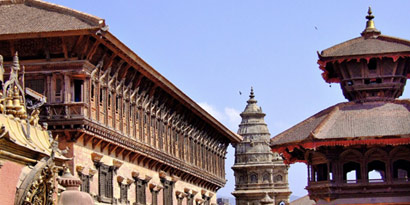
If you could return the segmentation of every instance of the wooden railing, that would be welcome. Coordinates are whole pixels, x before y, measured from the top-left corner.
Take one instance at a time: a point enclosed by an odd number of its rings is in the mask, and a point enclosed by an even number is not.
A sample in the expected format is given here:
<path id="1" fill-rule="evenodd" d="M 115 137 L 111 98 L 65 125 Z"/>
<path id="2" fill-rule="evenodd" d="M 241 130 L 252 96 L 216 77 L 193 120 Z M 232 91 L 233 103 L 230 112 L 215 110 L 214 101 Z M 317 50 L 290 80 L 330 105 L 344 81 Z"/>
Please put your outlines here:
<path id="1" fill-rule="evenodd" d="M 44 105 L 44 108 L 41 113 L 42 117 L 46 118 L 47 119 L 60 119 L 81 118 L 88 118 L 88 104 L 81 102 L 71 102 L 69 103 L 48 104 Z"/>

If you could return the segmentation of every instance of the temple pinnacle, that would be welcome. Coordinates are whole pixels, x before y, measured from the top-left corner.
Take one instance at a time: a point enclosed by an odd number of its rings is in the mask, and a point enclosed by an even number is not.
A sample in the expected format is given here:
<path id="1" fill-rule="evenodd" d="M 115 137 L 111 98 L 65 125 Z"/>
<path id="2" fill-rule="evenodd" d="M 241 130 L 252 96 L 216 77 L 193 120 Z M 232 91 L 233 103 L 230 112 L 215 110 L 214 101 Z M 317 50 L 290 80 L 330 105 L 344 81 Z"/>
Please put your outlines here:
<path id="1" fill-rule="evenodd" d="M 251 100 L 252 99 L 255 97 L 254 94 L 253 87 L 251 87 L 251 91 L 249 96 Z"/>
<path id="2" fill-rule="evenodd" d="M 375 28 L 374 20 L 373 22 L 374 16 L 373 17 L 372 12 L 371 7 L 369 7 L 366 18 L 367 19 L 366 26 L 365 30 L 361 33 L 362 36 L 366 38 L 378 38 L 376 37 L 382 33 Z"/>

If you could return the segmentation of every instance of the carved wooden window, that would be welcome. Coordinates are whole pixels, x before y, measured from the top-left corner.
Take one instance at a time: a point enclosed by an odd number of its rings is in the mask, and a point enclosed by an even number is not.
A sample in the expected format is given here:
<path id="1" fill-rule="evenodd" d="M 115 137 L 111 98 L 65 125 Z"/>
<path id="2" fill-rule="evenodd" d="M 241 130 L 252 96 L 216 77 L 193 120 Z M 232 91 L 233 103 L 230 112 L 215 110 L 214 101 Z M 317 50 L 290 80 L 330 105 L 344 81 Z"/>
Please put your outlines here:
<path id="1" fill-rule="evenodd" d="M 105 91 L 101 88 L 100 87 L 99 98 L 99 102 L 101 106 L 103 104 L 104 96 L 104 92 L 102 91 Z"/>
<path id="2" fill-rule="evenodd" d="M 25 86 L 28 87 L 41 94 L 44 94 L 45 88 L 45 86 L 44 79 L 27 79 L 25 82 Z"/>
<path id="3" fill-rule="evenodd" d="M 108 97 L 108 105 L 107 103 L 108 110 L 111 110 L 112 102 L 112 95 L 110 91 L 109 90 Z"/>
<path id="4" fill-rule="evenodd" d="M 74 86 L 74 93 L 73 98 L 74 96 L 73 101 L 75 102 L 79 102 L 83 101 L 83 91 L 82 93 L 84 81 L 82 80 L 75 79 L 73 82 Z"/>
<path id="5" fill-rule="evenodd" d="M 257 183 L 258 181 L 258 174 L 254 173 L 253 172 L 250 176 L 250 179 L 251 183 Z"/>
<path id="6" fill-rule="evenodd" d="M 56 77 L 55 82 L 55 101 L 58 102 L 62 102 L 62 97 L 61 99 L 62 93 L 62 79 L 60 77 Z"/>
<path id="7" fill-rule="evenodd" d="M 128 189 L 129 185 L 121 183 L 119 184 L 120 188 L 120 202 L 122 203 L 126 203 L 127 205 L 128 201 Z"/>
<path id="8" fill-rule="evenodd" d="M 117 114 L 119 112 L 120 104 L 119 106 L 120 102 L 120 97 L 118 96 L 116 96 L 115 106 L 115 110 Z"/>
<path id="9" fill-rule="evenodd" d="M 110 166 L 102 164 L 97 164 L 96 166 L 98 170 L 99 178 L 99 198 L 98 196 L 99 201 L 111 203 L 112 202 L 113 194 L 113 175 L 114 170 L 112 166 Z"/>
<path id="10" fill-rule="evenodd" d="M 161 181 L 163 184 L 163 204 L 166 205 L 172 205 L 173 203 L 173 183 L 174 182 L 170 181 L 164 179 L 161 179 Z"/>
<path id="11" fill-rule="evenodd" d="M 81 186 L 80 187 L 80 191 L 81 191 L 85 192 L 90 193 L 90 176 L 88 175 L 83 174 L 79 172 L 79 177 L 82 182 Z"/>
<path id="12" fill-rule="evenodd" d="M 159 191 L 158 190 L 156 191 L 153 189 L 151 189 L 152 197 L 152 205 L 158 205 L 158 195 Z"/>
<path id="13" fill-rule="evenodd" d="M 205 205 L 210 205 L 210 197 L 205 195 L 202 195 L 202 199 L 204 200 L 202 204 Z"/>
<path id="14" fill-rule="evenodd" d="M 394 179 L 402 181 L 409 181 L 410 179 L 410 161 L 402 159 L 398 160 L 393 163 L 393 175 Z"/>
<path id="15" fill-rule="evenodd" d="M 135 181 L 136 200 L 136 204 L 141 205 L 146 204 L 146 183 L 148 183 L 144 180 L 140 179 L 137 178 Z"/>
<path id="16" fill-rule="evenodd" d="M 190 194 L 189 195 L 187 198 L 187 205 L 194 205 L 194 195 Z"/>

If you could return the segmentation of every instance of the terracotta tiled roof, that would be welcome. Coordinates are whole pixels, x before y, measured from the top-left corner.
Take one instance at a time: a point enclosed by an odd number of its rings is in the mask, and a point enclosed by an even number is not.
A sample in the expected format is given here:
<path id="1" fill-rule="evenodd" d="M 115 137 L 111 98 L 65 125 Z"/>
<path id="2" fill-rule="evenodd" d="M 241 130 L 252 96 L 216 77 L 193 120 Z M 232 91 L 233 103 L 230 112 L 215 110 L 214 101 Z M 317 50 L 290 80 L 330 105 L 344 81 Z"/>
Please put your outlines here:
<path id="1" fill-rule="evenodd" d="M 399 52 L 410 52 L 410 41 L 405 40 L 393 37 L 383 35 L 379 35 L 378 37 L 372 38 L 358 37 L 339 44 L 324 50 L 321 52 L 320 56 L 325 58 L 330 57 L 355 56 L 360 56 L 373 54 L 401 53 Z"/>
<path id="2" fill-rule="evenodd" d="M 328 108 L 318 113 L 289 129 L 271 139 L 271 146 L 286 144 L 295 143 L 305 141 L 310 141 L 332 139 L 347 139 L 369 137 L 395 136 L 410 137 L 410 100 L 405 100 L 397 100 L 390 102 L 379 102 L 357 103 L 353 102 L 341 103 Z"/>
<path id="3" fill-rule="evenodd" d="M 46 32 L 61 31 L 78 30 L 98 28 L 105 26 L 103 19 L 65 7 L 50 3 L 37 0 L 17 0 L 13 1 L 9 0 L 0 1 L 0 35 L 6 34 L 29 33 Z"/>

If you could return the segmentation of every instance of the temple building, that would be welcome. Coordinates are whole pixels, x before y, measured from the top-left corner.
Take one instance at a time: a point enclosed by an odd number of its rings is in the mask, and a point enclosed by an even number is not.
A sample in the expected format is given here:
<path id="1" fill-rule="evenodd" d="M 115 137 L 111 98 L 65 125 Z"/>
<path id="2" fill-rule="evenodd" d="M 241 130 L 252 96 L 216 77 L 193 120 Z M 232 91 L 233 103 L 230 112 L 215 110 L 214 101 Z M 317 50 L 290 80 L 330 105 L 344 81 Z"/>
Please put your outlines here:
<path id="1" fill-rule="evenodd" d="M 243 137 L 243 141 L 239 143 L 234 144 L 235 150 L 235 163 L 232 168 L 235 176 L 235 189 L 232 194 L 235 196 L 237 205 L 256 205 L 265 204 L 269 205 L 284 204 L 289 204 L 290 191 L 288 185 L 288 165 L 285 165 L 281 157 L 276 153 L 272 153 L 269 146 L 270 134 L 267 125 L 264 120 L 265 114 L 257 104 L 252 88 L 245 110 L 241 114 L 242 120 L 239 126 L 238 134 Z"/>
<path id="2" fill-rule="evenodd" d="M 271 139 L 271 150 L 281 153 L 286 163 L 303 162 L 308 165 L 308 184 L 306 188 L 311 199 L 315 200 L 317 204 L 410 204 L 410 99 L 397 99 L 402 95 L 405 84 L 410 75 L 410 41 L 383 35 L 376 28 L 373 20 L 374 16 L 369 8 L 366 27 L 361 36 L 334 46 L 323 51 L 319 55 L 319 63 L 324 80 L 329 83 L 339 83 L 344 95 L 348 102 L 340 103 L 323 110 Z"/>
<path id="3" fill-rule="evenodd" d="M 66 150 L 65 158 L 73 158 L 68 163 L 69 170 L 82 181 L 80 190 L 92 195 L 95 204 L 161 204 L 165 205 L 180 204 L 188 205 L 199 204 L 209 205 L 216 204 L 216 191 L 225 185 L 225 157 L 228 144 L 241 142 L 242 137 L 232 132 L 215 119 L 108 31 L 108 26 L 103 19 L 61 6 L 38 0 L 6 0 L 0 2 L 0 53 L 4 58 L 6 67 L 12 64 L 13 55 L 18 51 L 22 68 L 24 84 L 35 92 L 46 97 L 47 101 L 39 112 L 39 123 L 46 123 L 54 138 L 59 140 L 59 148 Z"/>

